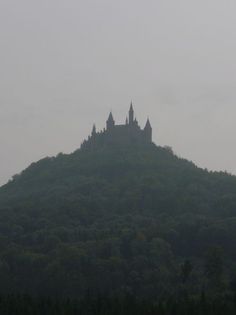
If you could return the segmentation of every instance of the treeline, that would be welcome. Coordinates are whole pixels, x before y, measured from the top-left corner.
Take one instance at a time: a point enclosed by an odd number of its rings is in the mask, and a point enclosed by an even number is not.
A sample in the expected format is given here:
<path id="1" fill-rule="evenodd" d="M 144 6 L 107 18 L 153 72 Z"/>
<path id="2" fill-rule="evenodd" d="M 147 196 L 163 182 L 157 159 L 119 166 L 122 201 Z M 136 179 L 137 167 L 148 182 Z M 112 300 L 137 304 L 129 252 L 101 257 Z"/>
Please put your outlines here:
<path id="1" fill-rule="evenodd" d="M 200 297 L 189 298 L 188 296 L 177 298 L 171 297 L 154 301 L 144 300 L 137 300 L 134 296 L 128 295 L 124 297 L 108 298 L 101 297 L 97 298 L 92 298 L 88 295 L 86 298 L 78 300 L 64 299 L 59 300 L 48 298 L 33 298 L 29 296 L 0 296 L 0 314 L 7 315 L 191 315 L 234 315 L 236 312 L 236 298 L 233 296 L 219 296 L 213 299 L 207 298 L 203 292 Z"/>

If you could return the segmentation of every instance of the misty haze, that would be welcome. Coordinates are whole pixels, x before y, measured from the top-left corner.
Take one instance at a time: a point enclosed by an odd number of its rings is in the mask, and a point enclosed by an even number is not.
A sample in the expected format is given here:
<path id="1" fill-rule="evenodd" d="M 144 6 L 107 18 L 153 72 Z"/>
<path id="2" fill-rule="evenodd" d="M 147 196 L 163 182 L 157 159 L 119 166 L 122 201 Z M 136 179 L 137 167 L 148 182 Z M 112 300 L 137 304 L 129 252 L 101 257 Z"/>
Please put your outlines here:
<path id="1" fill-rule="evenodd" d="M 0 314 L 9 315 L 80 315 L 185 315 L 236 315 L 236 168 L 235 125 L 236 111 L 236 2 L 229 0 L 151 0 L 145 1 L 81 0 L 0 0 L 0 140 L 1 144 L 0 177 Z"/>
<path id="2" fill-rule="evenodd" d="M 0 97 L 1 121 L 0 125 L 1 153 L 1 184 L 7 182 L 14 174 L 19 172 L 33 161 L 62 152 L 71 152 L 77 148 L 90 131 L 93 123 L 97 123 L 98 127 L 102 127 L 103 119 L 111 109 L 120 121 L 131 99 L 135 104 L 140 122 L 144 125 L 147 114 L 153 119 L 153 138 L 157 144 L 171 146 L 177 154 L 192 160 L 200 166 L 215 170 L 224 170 L 235 173 L 236 150 L 234 145 L 236 102 L 235 75 L 236 42 L 235 13 L 236 5 L 234 1 L 207 0 L 193 1 L 186 0 L 172 1 L 73 1 L 55 0 L 35 2 L 23 0 L 19 1 L 0 0 L 0 36 L 1 40 L 0 65 L 1 72 L 0 79 L 1 93 Z"/>

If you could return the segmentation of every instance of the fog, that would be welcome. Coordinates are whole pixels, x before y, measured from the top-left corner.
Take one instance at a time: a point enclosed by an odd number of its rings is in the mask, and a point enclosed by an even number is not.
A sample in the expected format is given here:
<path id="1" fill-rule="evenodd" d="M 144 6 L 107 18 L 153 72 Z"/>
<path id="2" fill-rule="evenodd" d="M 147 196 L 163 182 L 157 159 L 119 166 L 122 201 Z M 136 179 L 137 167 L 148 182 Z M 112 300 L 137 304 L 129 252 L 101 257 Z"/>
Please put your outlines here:
<path id="1" fill-rule="evenodd" d="M 139 123 L 143 126 L 148 115 L 153 128 L 153 136 L 155 144 L 171 146 L 176 154 L 189 159 L 201 167 L 213 170 L 223 170 L 236 174 L 236 148 L 235 144 L 236 124 L 236 22 L 235 18 L 236 2 L 229 0 L 150 0 L 144 1 L 132 0 L 39 0 L 0 0 L 0 146 L 0 184 L 4 184 L 11 176 L 27 167 L 30 163 L 46 156 L 51 156 L 61 152 L 69 153 L 78 148 L 91 131 L 94 121 L 98 129 L 103 128 L 110 110 L 112 110 L 117 123 L 124 122 L 131 98 Z"/>

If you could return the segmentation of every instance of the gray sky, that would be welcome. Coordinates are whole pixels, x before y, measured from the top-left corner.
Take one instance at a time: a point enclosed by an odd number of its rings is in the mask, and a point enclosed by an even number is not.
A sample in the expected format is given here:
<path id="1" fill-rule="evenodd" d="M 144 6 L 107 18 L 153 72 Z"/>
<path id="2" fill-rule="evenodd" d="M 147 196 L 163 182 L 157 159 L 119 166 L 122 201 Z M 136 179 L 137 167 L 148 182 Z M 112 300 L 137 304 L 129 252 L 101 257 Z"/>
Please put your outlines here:
<path id="1" fill-rule="evenodd" d="M 236 174 L 236 148 L 235 144 L 236 124 L 236 4 L 234 0 L 68 0 L 0 0 L 0 184 L 4 183 L 14 174 L 19 172 L 32 162 L 46 156 L 56 155 L 59 151 L 68 153 L 79 147 L 81 142 L 90 132 L 94 121 L 99 129 L 104 126 L 110 109 L 112 109 L 117 122 L 123 122 L 132 98 L 138 119 L 143 126 L 148 115 L 153 126 L 154 140 L 157 144 L 171 146 L 178 155 L 190 159 L 200 166 L 215 170 L 226 170 Z"/>

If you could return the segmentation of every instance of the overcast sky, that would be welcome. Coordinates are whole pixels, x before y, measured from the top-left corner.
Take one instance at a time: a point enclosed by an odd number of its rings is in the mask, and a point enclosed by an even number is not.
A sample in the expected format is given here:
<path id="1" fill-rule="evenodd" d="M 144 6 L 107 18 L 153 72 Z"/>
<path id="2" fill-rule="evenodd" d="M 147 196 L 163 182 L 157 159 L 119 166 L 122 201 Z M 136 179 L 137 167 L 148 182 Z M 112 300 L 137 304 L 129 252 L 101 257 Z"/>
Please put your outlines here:
<path id="1" fill-rule="evenodd" d="M 90 131 L 95 121 L 98 129 L 103 128 L 109 112 L 112 108 L 117 123 L 124 122 L 131 98 L 141 127 L 149 115 L 153 127 L 154 140 L 157 144 L 172 146 L 177 155 L 190 159 L 199 166 L 214 170 L 226 170 L 236 175 L 236 21 L 235 17 L 236 7 L 236 0 L 73 0 L 0 0 L 0 185 L 25 168 L 33 161 L 62 152 L 69 153 L 78 148 Z"/>

